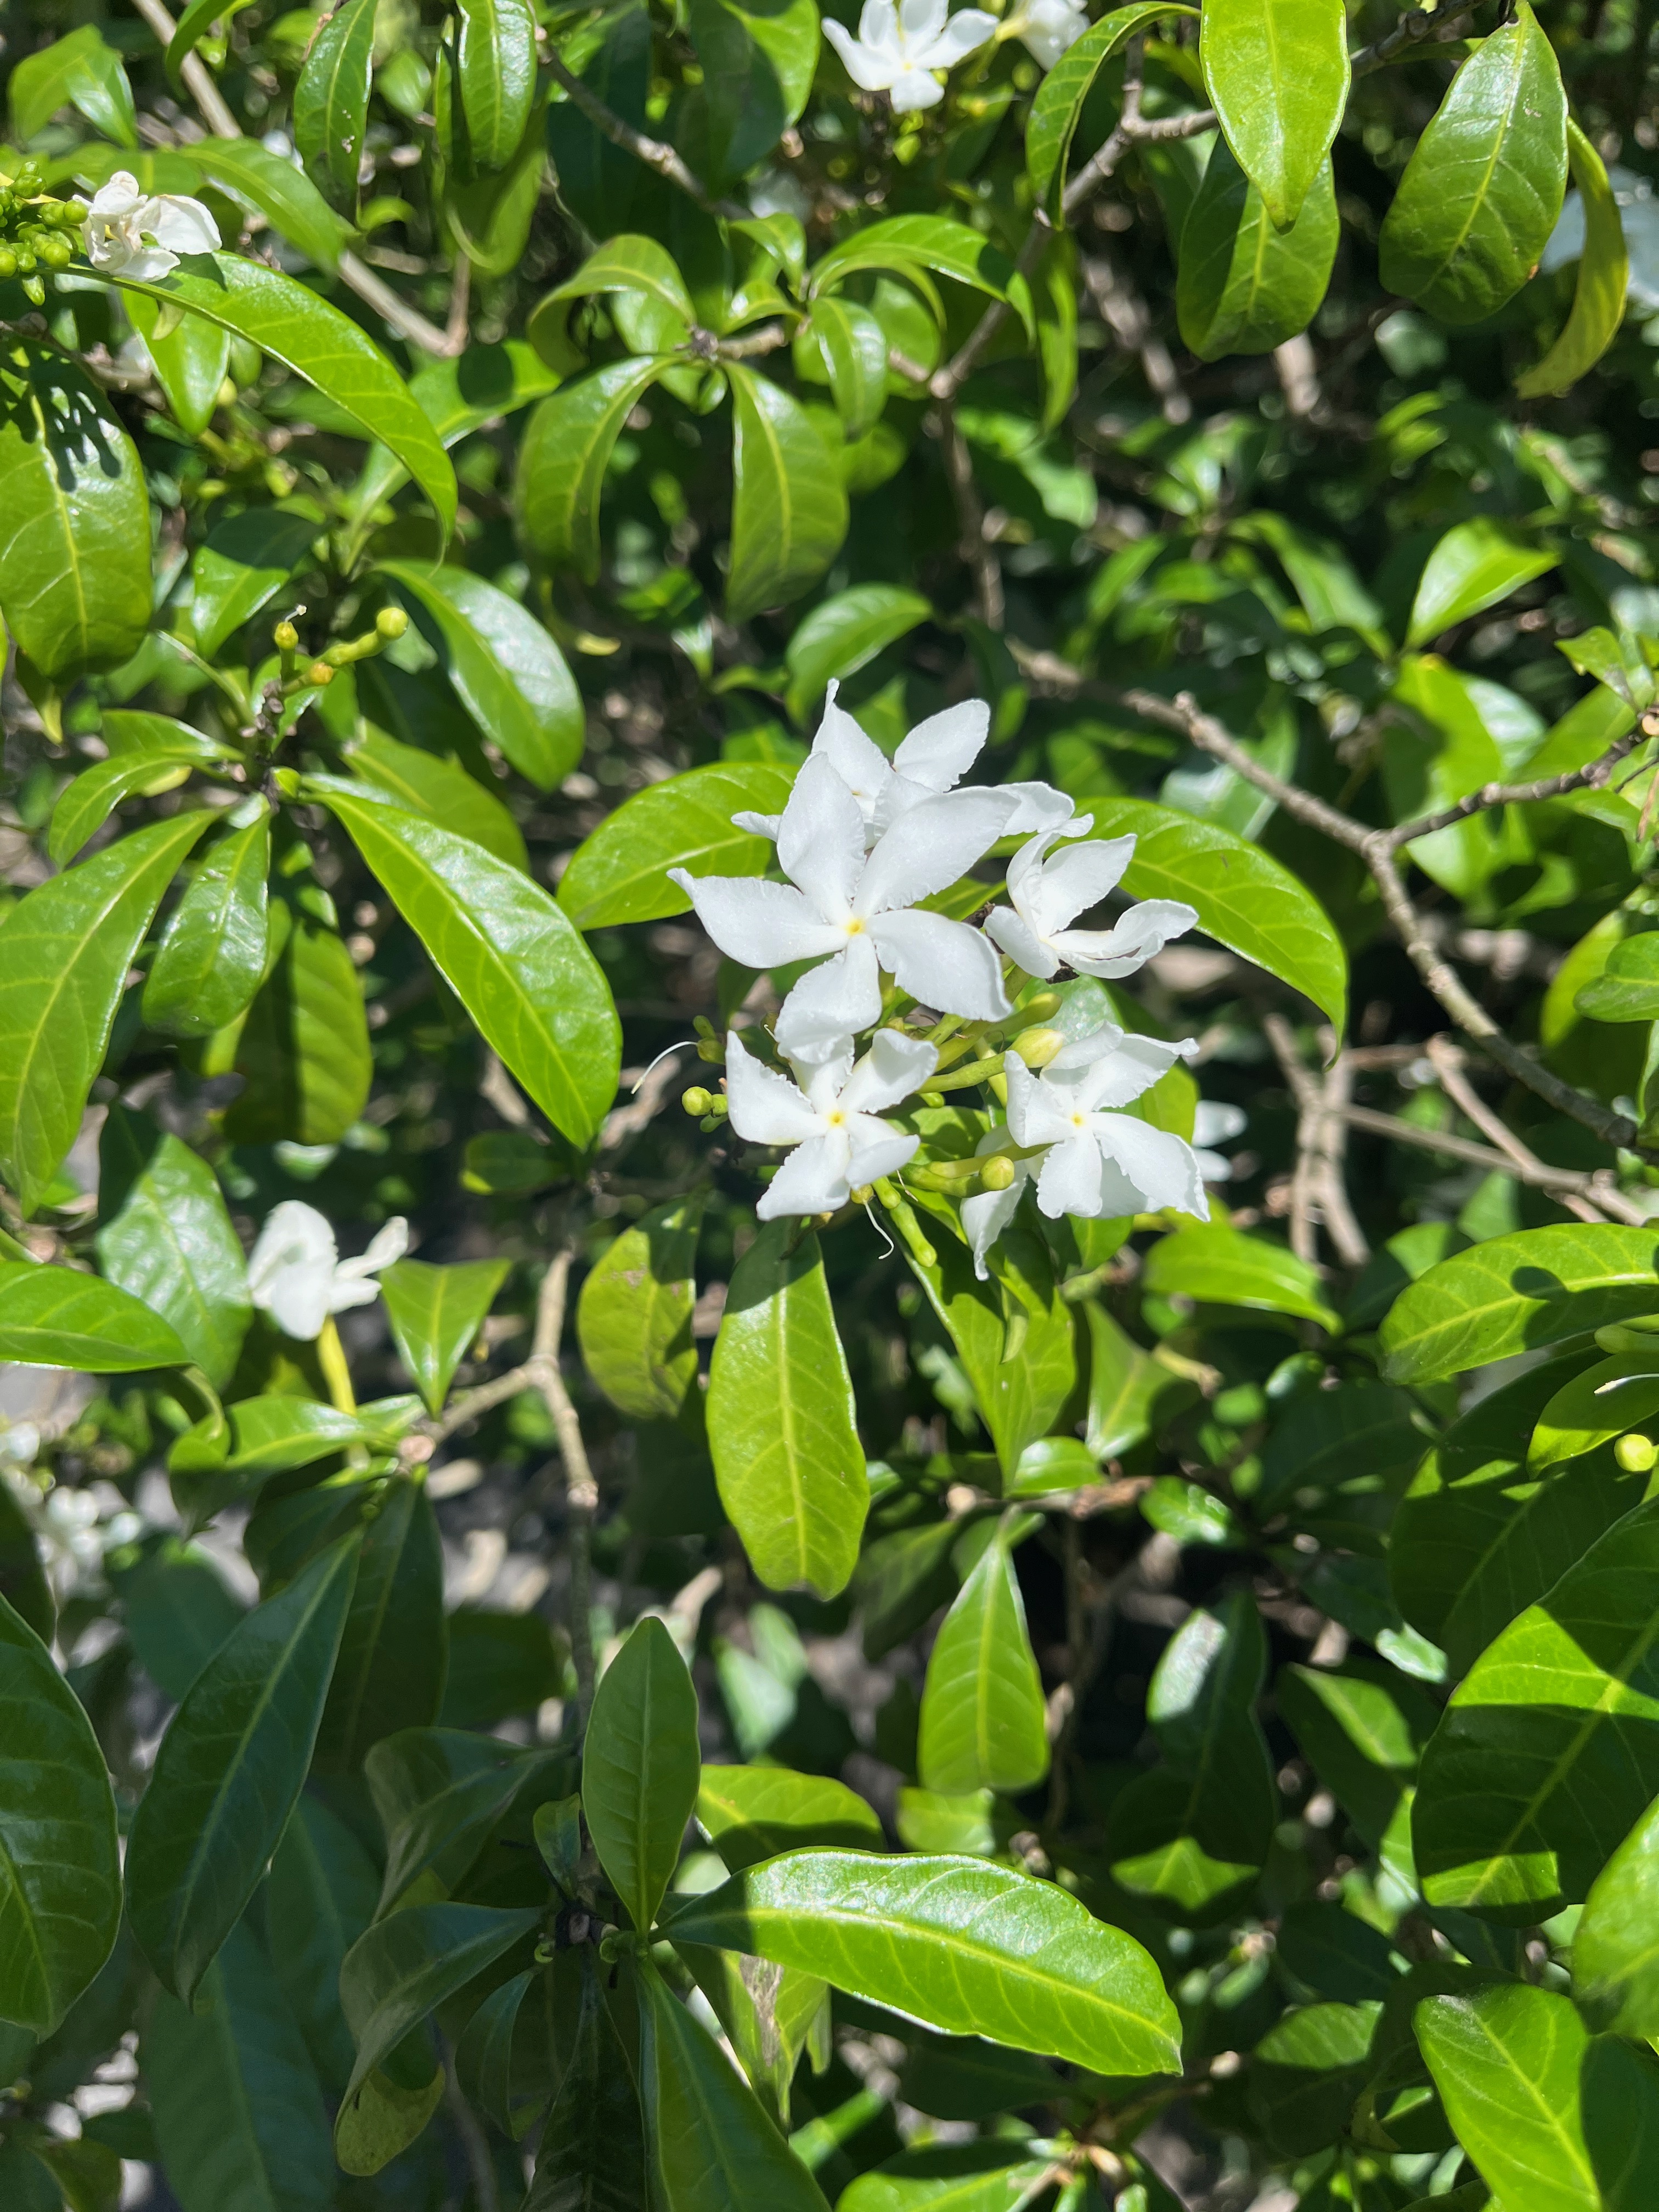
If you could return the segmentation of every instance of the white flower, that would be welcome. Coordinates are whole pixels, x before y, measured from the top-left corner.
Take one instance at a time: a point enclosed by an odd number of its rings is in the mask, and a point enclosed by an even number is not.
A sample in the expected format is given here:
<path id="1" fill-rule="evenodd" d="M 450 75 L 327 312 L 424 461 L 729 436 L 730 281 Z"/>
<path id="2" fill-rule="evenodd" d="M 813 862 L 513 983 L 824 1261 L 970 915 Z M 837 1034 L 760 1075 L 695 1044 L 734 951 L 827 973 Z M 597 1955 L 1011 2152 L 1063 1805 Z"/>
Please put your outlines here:
<path id="1" fill-rule="evenodd" d="M 998 34 L 1000 40 L 1018 36 L 1044 71 L 1052 69 L 1066 50 L 1089 27 L 1089 19 L 1080 0 L 1025 0 L 1014 15 L 1003 21 Z"/>
<path id="2" fill-rule="evenodd" d="M 1248 1122 L 1245 1111 L 1233 1103 L 1200 1099 L 1195 1109 L 1193 1143 L 1205 1182 L 1221 1183 L 1230 1180 L 1234 1164 L 1215 1147 L 1241 1135 Z"/>
<path id="3" fill-rule="evenodd" d="M 1064 1048 L 1038 1076 L 1011 1053 L 1006 1059 L 1008 1131 L 1021 1147 L 1048 1146 L 1036 1172 L 1038 1205 L 1048 1217 L 1109 1218 L 1172 1206 L 1207 1221 L 1208 1204 L 1196 1155 L 1183 1139 L 1120 1111 L 1148 1089 L 1176 1060 L 1190 1058 L 1197 1049 L 1195 1039 L 1172 1044 L 1124 1032 L 1110 1024 Z"/>
<path id="4" fill-rule="evenodd" d="M 890 762 L 836 699 L 838 684 L 829 684 L 824 712 L 813 743 L 812 757 L 828 758 L 859 803 L 866 824 L 866 844 L 872 845 L 909 808 L 955 788 L 984 746 L 988 734 L 990 709 L 984 701 L 966 702 L 922 721 L 902 741 Z M 1022 835 L 1057 825 L 1069 818 L 1074 808 L 1069 797 L 1042 782 L 1008 783 L 997 787 L 1016 804 L 1002 835 Z M 781 818 L 746 811 L 732 817 L 736 825 L 776 841 Z"/>
<path id="5" fill-rule="evenodd" d="M 1082 816 L 1066 824 L 1040 831 L 1014 855 L 1006 875 L 1012 908 L 998 908 L 986 920 L 987 933 L 1027 974 L 1052 978 L 1062 965 L 1096 977 L 1117 978 L 1133 973 L 1171 939 L 1194 927 L 1197 911 L 1180 902 L 1158 899 L 1136 903 L 1110 931 L 1078 931 L 1066 927 L 1076 915 L 1096 905 L 1116 887 L 1134 852 L 1134 835 L 1074 845 L 1050 857 L 1048 849 L 1057 839 L 1082 837 L 1092 826 L 1092 816 Z"/>
<path id="6" fill-rule="evenodd" d="M 726 1041 L 726 1091 L 731 1127 L 738 1134 L 756 1142 L 794 1147 L 760 1200 L 756 1211 L 762 1219 L 831 1211 L 847 1202 L 851 1190 L 895 1172 L 912 1158 L 921 1140 L 878 1118 L 877 1109 L 896 1105 L 923 1083 L 937 1065 L 937 1052 L 927 1042 L 884 1028 L 875 1033 L 866 1057 L 854 1065 L 850 1039 L 835 1057 L 796 1068 L 797 1083 L 748 1055 L 735 1031 Z"/>
<path id="7" fill-rule="evenodd" d="M 856 41 L 842 25 L 826 18 L 822 28 L 840 55 L 853 81 L 865 91 L 888 91 L 897 114 L 933 106 L 942 99 L 942 88 L 932 72 L 947 69 L 991 39 L 997 28 L 996 18 L 980 9 L 965 8 L 947 21 L 946 0 L 865 0 Z"/>
<path id="8" fill-rule="evenodd" d="M 152 283 L 176 268 L 179 255 L 207 252 L 222 243 L 214 217 L 204 204 L 191 198 L 172 194 L 143 195 L 131 172 L 116 171 L 91 200 L 86 223 L 87 248 L 92 265 L 112 275 Z"/>
<path id="9" fill-rule="evenodd" d="M 1014 803 L 999 791 L 977 788 L 929 799 L 906 811 L 866 855 L 860 805 L 830 763 L 820 756 L 803 766 L 779 824 L 778 858 L 789 883 L 720 877 L 694 878 L 683 868 L 668 873 L 688 894 L 711 939 L 729 957 L 757 970 L 836 956 L 795 988 L 780 1018 L 778 1037 L 788 1057 L 822 1059 L 836 1042 L 872 1025 L 881 1015 L 881 969 L 922 1004 L 968 1018 L 996 1019 L 1010 1013 L 997 953 L 976 929 L 939 915 L 908 909 L 956 882 L 1002 835 Z"/>
<path id="10" fill-rule="evenodd" d="M 1012 1158 L 1013 1180 L 1005 1190 L 983 1190 L 963 1200 L 960 1210 L 961 1218 L 974 1258 L 975 1274 L 981 1282 L 989 1279 L 986 1255 L 1012 1221 L 1025 1189 L 1040 1166 L 1039 1159 Z M 975 1158 L 1006 1151 L 1009 1133 L 1002 1127 L 987 1131 L 975 1147 Z"/>
<path id="11" fill-rule="evenodd" d="M 300 1340 L 316 1340 L 331 1315 L 371 1302 L 379 1291 L 372 1276 L 403 1256 L 409 1246 L 407 1223 L 401 1216 L 387 1221 L 361 1256 L 340 1262 L 332 1227 L 320 1212 L 301 1200 L 280 1202 L 265 1220 L 248 1262 L 249 1289 L 253 1306 L 269 1314 L 285 1334 Z"/>

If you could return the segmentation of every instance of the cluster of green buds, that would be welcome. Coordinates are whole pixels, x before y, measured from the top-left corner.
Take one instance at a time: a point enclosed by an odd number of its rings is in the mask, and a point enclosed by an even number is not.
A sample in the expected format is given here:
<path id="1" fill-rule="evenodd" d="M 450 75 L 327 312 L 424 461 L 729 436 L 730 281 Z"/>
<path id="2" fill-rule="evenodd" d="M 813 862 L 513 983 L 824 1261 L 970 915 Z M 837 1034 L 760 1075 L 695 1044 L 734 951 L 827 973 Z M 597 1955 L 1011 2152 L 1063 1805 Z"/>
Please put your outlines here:
<path id="1" fill-rule="evenodd" d="M 0 176 L 0 280 L 21 276 L 26 294 L 36 307 L 44 305 L 46 295 L 41 271 L 67 269 L 81 243 L 78 234 L 88 214 L 88 204 L 77 198 L 62 199 L 46 192 L 44 173 L 37 161 L 26 157 L 12 177 Z"/>
<path id="2" fill-rule="evenodd" d="M 388 605 L 379 611 L 373 628 L 353 639 L 340 641 L 326 647 L 319 656 L 301 665 L 300 656 L 300 634 L 293 618 L 284 617 L 276 624 L 272 638 L 281 655 L 280 690 L 284 699 L 304 690 L 324 688 L 331 684 L 337 670 L 354 662 L 372 657 L 406 634 L 410 619 L 403 608 Z"/>

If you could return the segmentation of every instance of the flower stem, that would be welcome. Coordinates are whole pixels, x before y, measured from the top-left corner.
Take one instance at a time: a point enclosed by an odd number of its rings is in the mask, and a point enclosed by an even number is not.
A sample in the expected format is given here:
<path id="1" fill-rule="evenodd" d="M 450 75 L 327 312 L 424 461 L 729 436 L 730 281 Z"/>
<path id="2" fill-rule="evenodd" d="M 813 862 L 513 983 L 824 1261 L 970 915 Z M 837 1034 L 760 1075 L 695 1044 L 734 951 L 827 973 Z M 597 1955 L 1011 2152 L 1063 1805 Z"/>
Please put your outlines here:
<path id="1" fill-rule="evenodd" d="M 343 1414 L 355 1415 L 357 1408 L 344 1352 L 333 1316 L 327 1317 L 317 1340 L 319 1362 L 333 1406 Z"/>

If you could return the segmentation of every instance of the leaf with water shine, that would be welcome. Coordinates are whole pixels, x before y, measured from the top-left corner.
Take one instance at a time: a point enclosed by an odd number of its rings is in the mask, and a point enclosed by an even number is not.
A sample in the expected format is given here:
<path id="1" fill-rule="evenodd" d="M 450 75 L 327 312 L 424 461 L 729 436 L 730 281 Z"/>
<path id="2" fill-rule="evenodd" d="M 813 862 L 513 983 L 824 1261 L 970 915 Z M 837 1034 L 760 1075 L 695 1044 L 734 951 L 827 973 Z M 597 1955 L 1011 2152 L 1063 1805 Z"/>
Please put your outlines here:
<path id="1" fill-rule="evenodd" d="M 686 1666 L 662 1621 L 648 1615 L 634 1626 L 598 1685 L 584 1743 L 581 1794 L 584 1815 L 604 1870 L 640 1931 L 650 1929 L 675 1869 L 684 1829 L 696 1802 L 700 1767 L 696 1698 Z"/>
<path id="2" fill-rule="evenodd" d="M 919 1772 L 924 1788 L 949 1794 L 987 1789 L 1012 1796 L 1037 1784 L 1048 1771 L 1049 1757 L 1044 1699 L 1006 1528 L 986 1547 L 942 1623 L 928 1660 L 921 1709 Z"/>
<path id="3" fill-rule="evenodd" d="M 1257 190 L 1270 222 L 1281 231 L 1296 223 L 1329 152 L 1346 103 L 1350 76 L 1344 0 L 1205 0 L 1200 20 L 1200 60 L 1209 96 L 1232 155 Z"/>

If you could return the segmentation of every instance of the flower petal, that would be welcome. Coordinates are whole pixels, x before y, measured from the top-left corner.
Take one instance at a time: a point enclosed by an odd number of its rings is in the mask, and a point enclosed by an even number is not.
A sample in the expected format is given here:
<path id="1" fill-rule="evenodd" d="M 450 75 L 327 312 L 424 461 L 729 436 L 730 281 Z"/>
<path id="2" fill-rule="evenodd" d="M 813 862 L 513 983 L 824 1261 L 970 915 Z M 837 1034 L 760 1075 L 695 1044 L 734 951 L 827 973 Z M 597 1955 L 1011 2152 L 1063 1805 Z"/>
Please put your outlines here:
<path id="1" fill-rule="evenodd" d="M 1115 1051 L 1102 1055 L 1091 1064 L 1078 1086 L 1078 1096 L 1085 1110 L 1108 1110 L 1128 1105 L 1155 1084 L 1178 1060 L 1188 1060 L 1197 1052 L 1197 1041 L 1190 1038 L 1174 1044 L 1145 1036 L 1127 1036 Z"/>
<path id="2" fill-rule="evenodd" d="M 766 816 L 752 810 L 738 810 L 731 818 L 733 825 L 751 834 L 763 836 L 775 842 L 778 838 L 781 815 Z"/>
<path id="3" fill-rule="evenodd" d="M 291 1200 L 280 1202 L 265 1219 L 248 1261 L 248 1284 L 254 1303 L 258 1304 L 261 1291 L 277 1271 L 296 1266 L 323 1265 L 331 1276 L 337 1260 L 337 1247 L 331 1225 L 322 1213 L 304 1201 Z"/>
<path id="4" fill-rule="evenodd" d="M 342 1261 L 336 1271 L 336 1282 L 365 1279 L 402 1259 L 409 1249 L 410 1237 L 407 1220 L 400 1216 L 390 1218 L 376 1234 L 362 1255 Z M 372 1285 L 369 1296 L 375 1294 Z"/>
<path id="5" fill-rule="evenodd" d="M 860 1115 L 852 1117 L 848 1126 L 851 1146 L 848 1173 L 849 1183 L 856 1188 L 897 1172 L 913 1158 L 921 1143 L 920 1136 L 896 1129 L 873 1116 Z"/>
<path id="6" fill-rule="evenodd" d="M 1199 919 L 1195 910 L 1180 902 L 1153 899 L 1132 907 L 1109 932 L 1060 932 L 1054 936 L 1055 947 L 1078 972 L 1107 979 L 1119 978 L 1134 972 L 1161 951 L 1169 940 L 1193 927 Z"/>
<path id="7" fill-rule="evenodd" d="M 943 87 L 924 69 L 907 67 L 890 79 L 890 94 L 893 112 L 899 114 L 926 110 L 939 103 L 943 98 Z"/>
<path id="8" fill-rule="evenodd" d="M 871 854 L 854 898 L 854 911 L 865 917 L 909 907 L 956 883 L 1000 836 L 1013 805 L 1000 792 L 984 787 L 949 793 L 910 809 L 884 835 Z"/>
<path id="9" fill-rule="evenodd" d="M 826 921 L 839 921 L 850 914 L 854 893 L 865 868 L 864 817 L 859 802 L 830 757 L 819 754 L 809 758 L 798 775 L 781 820 L 778 840 L 778 862 Z"/>
<path id="10" fill-rule="evenodd" d="M 748 1054 L 736 1032 L 730 1032 L 726 1041 L 726 1092 L 731 1127 L 738 1135 L 752 1142 L 798 1146 L 823 1133 L 822 1119 L 794 1083 Z"/>
<path id="11" fill-rule="evenodd" d="M 1091 1117 L 1091 1130 L 1106 1157 L 1115 1160 L 1151 1211 L 1170 1206 L 1207 1221 L 1210 1212 L 1199 1164 L 1192 1147 L 1179 1138 L 1127 1115 L 1101 1115 Z"/>
<path id="12" fill-rule="evenodd" d="M 985 918 L 985 931 L 1027 975 L 1046 979 L 1054 975 L 1060 963 L 1058 955 L 1053 952 L 1024 918 L 1011 908 L 996 908 Z"/>
<path id="13" fill-rule="evenodd" d="M 1103 1187 L 1101 1152 L 1088 1131 L 1072 1131 L 1064 1141 L 1055 1143 L 1044 1157 L 1036 1179 L 1039 1209 L 1051 1219 L 1071 1214 L 1085 1218 L 1102 1218 L 1106 1211 Z"/>
<path id="14" fill-rule="evenodd" d="M 902 65 L 888 51 L 854 40 L 844 27 L 832 20 L 824 20 L 821 28 L 835 47 L 854 83 L 866 91 L 878 92 L 888 89 Z M 872 0 L 865 11 L 866 19 L 881 0 Z"/>
<path id="15" fill-rule="evenodd" d="M 879 1019 L 881 993 L 877 951 L 866 934 L 843 942 L 844 951 L 805 976 L 789 991 L 774 1025 L 774 1035 L 784 1056 L 793 1061 L 820 1062 L 850 1048 L 850 1038 Z"/>
<path id="16" fill-rule="evenodd" d="M 1041 915 L 1038 925 L 1047 935 L 1069 924 L 1076 915 L 1099 903 L 1117 884 L 1133 852 L 1135 841 L 1133 836 L 1112 840 L 1086 840 L 1055 853 L 1042 866 L 1040 891 L 1035 900 L 1028 890 L 1028 904 Z"/>
<path id="17" fill-rule="evenodd" d="M 984 701 L 968 701 L 923 720 L 900 743 L 892 764 L 900 774 L 939 794 L 954 788 L 981 750 L 988 735 L 990 708 Z"/>
<path id="18" fill-rule="evenodd" d="M 102 221 L 118 222 L 137 210 L 145 198 L 133 173 L 118 170 L 112 173 L 94 196 L 88 205 L 89 216 Z"/>
<path id="19" fill-rule="evenodd" d="M 887 757 L 837 702 L 838 682 L 832 681 L 828 686 L 824 710 L 812 747 L 813 757 L 827 757 L 858 802 L 866 822 L 872 818 L 891 773 Z"/>
<path id="20" fill-rule="evenodd" d="M 932 69 L 947 69 L 988 41 L 998 29 L 998 19 L 988 13 L 973 8 L 958 10 L 924 52 L 912 46 L 913 58 Z"/>
<path id="21" fill-rule="evenodd" d="M 1005 1190 L 980 1192 L 963 1200 L 959 1213 L 974 1258 L 976 1278 L 982 1281 L 989 1279 L 985 1255 L 1013 1218 L 1027 1178 L 1021 1176 Z"/>
<path id="22" fill-rule="evenodd" d="M 1007 824 L 1005 835 L 1025 835 L 1072 823 L 1075 813 L 1075 805 L 1070 795 L 1041 781 L 1009 782 L 1000 787 L 1006 795 L 1018 799 L 1018 810 Z M 1079 817 L 1078 827 L 1091 826 L 1091 817 Z"/>
<path id="23" fill-rule="evenodd" d="M 834 952 L 847 942 L 844 931 L 826 924 L 802 893 L 793 886 L 753 878 L 714 877 L 694 878 L 684 869 L 672 869 L 668 874 L 688 895 L 708 936 L 721 951 L 747 968 L 763 969 Z"/>
<path id="24" fill-rule="evenodd" d="M 899 0 L 898 18 L 899 33 L 907 52 L 915 57 L 934 40 L 945 24 L 949 0 Z"/>
<path id="25" fill-rule="evenodd" d="M 222 246 L 221 235 L 215 219 L 205 204 L 186 196 L 162 194 L 152 198 L 140 217 L 140 228 L 152 234 L 160 246 L 179 254 L 210 252 Z"/>
<path id="26" fill-rule="evenodd" d="M 1000 964 L 994 947 L 981 933 L 965 924 L 932 913 L 915 911 L 878 914 L 868 927 L 882 962 L 905 991 L 926 1006 L 973 1019 L 1003 1019 L 1012 1011 L 1003 988 Z"/>
<path id="27" fill-rule="evenodd" d="M 830 1211 L 845 1203 L 850 1193 L 846 1166 L 852 1146 L 844 1130 L 819 1135 L 802 1145 L 784 1162 L 756 1206 L 757 1215 L 763 1219 Z"/>
<path id="28" fill-rule="evenodd" d="M 1007 1088 L 1007 1128 L 1016 1142 L 1022 1146 L 1042 1145 L 1069 1139 L 1076 1133 L 1064 1099 L 1023 1064 L 1016 1055 L 1009 1054 L 1004 1063 Z"/>
<path id="29" fill-rule="evenodd" d="M 884 1028 L 875 1030 L 867 1053 L 853 1071 L 837 1102 L 844 1111 L 863 1115 L 896 1104 L 921 1087 L 938 1065 L 937 1048 L 925 1039 Z"/>
<path id="30" fill-rule="evenodd" d="M 898 19 L 895 0 L 866 0 L 860 16 L 859 40 L 877 53 L 891 59 L 896 68 L 902 67 L 902 57 L 899 44 Z"/>
<path id="31" fill-rule="evenodd" d="M 1198 1147 L 1210 1147 L 1230 1141 L 1242 1133 L 1247 1126 L 1248 1116 L 1244 1109 L 1230 1102 L 1200 1099 L 1196 1105 L 1193 1142 Z"/>

